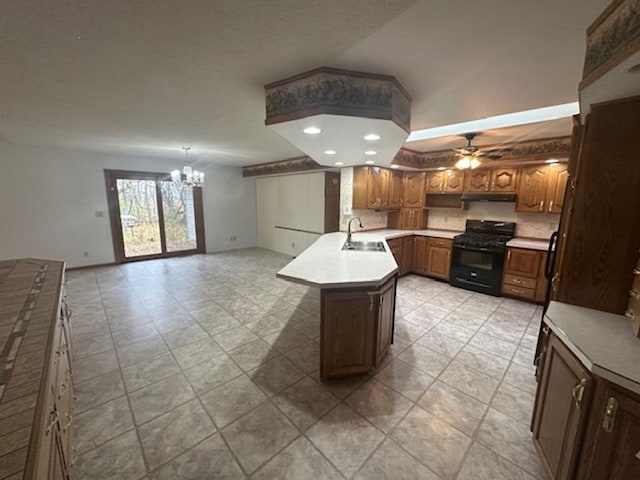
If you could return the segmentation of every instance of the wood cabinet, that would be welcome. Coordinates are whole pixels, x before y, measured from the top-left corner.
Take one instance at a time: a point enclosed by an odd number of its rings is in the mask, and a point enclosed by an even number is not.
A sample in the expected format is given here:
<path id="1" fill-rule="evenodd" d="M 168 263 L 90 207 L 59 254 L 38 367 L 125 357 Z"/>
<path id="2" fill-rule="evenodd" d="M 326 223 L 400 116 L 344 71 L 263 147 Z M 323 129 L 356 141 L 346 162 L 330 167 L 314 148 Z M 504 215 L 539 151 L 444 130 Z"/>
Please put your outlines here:
<path id="1" fill-rule="evenodd" d="M 322 290 L 321 297 L 322 306 L 320 350 L 320 377 L 327 378 L 367 373 L 377 366 L 387 352 L 392 340 L 395 306 L 395 292 L 396 278 L 394 277 L 377 289 L 344 289 Z"/>
<path id="2" fill-rule="evenodd" d="M 445 280 L 449 279 L 451 259 L 452 244 L 452 240 L 433 238 L 428 238 L 426 248 L 426 275 L 429 276 Z"/>
<path id="3" fill-rule="evenodd" d="M 390 190 L 392 185 L 391 178 L 391 171 L 380 167 L 355 167 L 353 181 L 353 199 L 352 208 L 357 209 L 369 209 L 382 210 L 389 209 Z M 395 191 L 393 195 L 398 195 Z"/>
<path id="4" fill-rule="evenodd" d="M 400 268 L 402 262 L 403 238 L 394 238 L 396 239 L 391 239 L 387 241 L 390 250 L 396 262 Z"/>
<path id="5" fill-rule="evenodd" d="M 549 328 L 545 327 L 544 343 L 538 367 L 539 378 L 532 421 L 533 442 L 540 457 L 547 478 L 553 480 L 637 480 L 640 476 L 640 396 L 591 373 Z"/>
<path id="6" fill-rule="evenodd" d="M 593 381 L 589 372 L 557 337 L 552 335 L 545 353 L 544 367 L 538 389 L 532 425 L 534 444 L 542 459 L 543 466 L 548 477 L 559 480 L 574 478 L 580 451 L 581 441 L 588 418 L 590 402 L 593 391 Z"/>
<path id="7" fill-rule="evenodd" d="M 398 212 L 389 212 L 388 223 L 389 228 L 408 230 L 422 230 L 426 224 L 426 211 L 422 209 L 408 208 L 403 208 Z"/>
<path id="8" fill-rule="evenodd" d="M 426 174 L 423 172 L 404 172 L 403 195 L 403 207 L 408 208 L 421 208 L 424 206 L 425 182 Z"/>
<path id="9" fill-rule="evenodd" d="M 516 168 L 496 168 L 494 169 L 476 169 L 468 172 L 466 178 L 465 191 L 471 193 L 484 193 L 488 192 L 503 193 L 516 193 L 518 173 Z"/>
<path id="10" fill-rule="evenodd" d="M 403 237 L 402 254 L 402 259 L 400 267 L 400 276 L 404 275 L 412 271 L 413 269 L 414 236 Z"/>
<path id="11" fill-rule="evenodd" d="M 427 275 L 428 270 L 427 261 L 427 246 L 428 238 L 423 236 L 414 236 L 413 261 L 413 272 L 423 275 Z"/>
<path id="12" fill-rule="evenodd" d="M 522 168 L 520 174 L 516 211 L 520 212 L 539 213 L 561 213 L 564 203 L 564 199 L 568 177 L 568 169 L 566 165 L 558 164 L 547 165 Z"/>
<path id="13" fill-rule="evenodd" d="M 464 185 L 465 171 L 453 170 L 430 172 L 427 175 L 426 194 L 462 193 L 464 189 Z"/>
<path id="14" fill-rule="evenodd" d="M 534 301 L 541 303 L 544 301 L 547 280 L 544 276 L 544 265 L 546 258 L 546 252 L 538 250 L 533 250 L 508 247 L 504 267 L 503 276 L 502 291 L 503 295 Z"/>
<path id="15" fill-rule="evenodd" d="M 388 191 L 388 209 L 398 209 L 402 207 L 403 201 L 403 174 L 401 171 L 394 170 L 390 171 L 390 175 Z"/>

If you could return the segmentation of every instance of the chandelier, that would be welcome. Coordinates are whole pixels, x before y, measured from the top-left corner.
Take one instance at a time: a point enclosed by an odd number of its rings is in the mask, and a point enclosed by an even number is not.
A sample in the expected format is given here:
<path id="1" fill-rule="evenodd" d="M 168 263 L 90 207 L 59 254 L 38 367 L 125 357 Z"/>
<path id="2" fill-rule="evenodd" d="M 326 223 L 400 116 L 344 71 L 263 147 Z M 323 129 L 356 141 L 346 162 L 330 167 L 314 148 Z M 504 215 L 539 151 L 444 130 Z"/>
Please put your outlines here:
<path id="1" fill-rule="evenodd" d="M 170 173 L 172 181 L 178 184 L 190 187 L 202 187 L 204 184 L 204 173 L 193 169 L 189 164 L 188 159 L 188 153 L 191 148 L 189 147 L 183 147 L 185 154 L 185 163 L 181 171 L 179 170 L 175 170 Z"/>

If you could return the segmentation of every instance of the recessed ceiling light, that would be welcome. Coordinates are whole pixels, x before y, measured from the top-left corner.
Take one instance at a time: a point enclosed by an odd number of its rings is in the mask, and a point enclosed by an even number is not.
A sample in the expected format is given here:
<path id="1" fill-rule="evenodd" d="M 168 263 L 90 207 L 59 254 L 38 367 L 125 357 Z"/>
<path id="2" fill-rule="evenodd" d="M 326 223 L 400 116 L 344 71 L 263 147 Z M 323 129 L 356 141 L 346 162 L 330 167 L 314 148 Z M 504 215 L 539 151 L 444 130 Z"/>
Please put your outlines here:
<path id="1" fill-rule="evenodd" d="M 381 138 L 380 135 L 374 134 L 369 134 L 365 136 L 364 135 L 364 139 L 368 141 L 375 141 L 380 139 Z"/>
<path id="2" fill-rule="evenodd" d="M 326 155 L 335 155 L 337 152 L 334 150 L 325 150 L 324 153 Z"/>
<path id="3" fill-rule="evenodd" d="M 396 169 L 400 168 L 399 167 L 399 165 L 392 164 L 391 167 L 391 168 Z"/>
<path id="4" fill-rule="evenodd" d="M 304 129 L 303 132 L 310 135 L 320 134 L 321 133 L 321 129 L 316 127 L 308 127 Z"/>
<path id="5" fill-rule="evenodd" d="M 549 159 L 548 161 L 547 159 L 545 163 L 550 164 L 554 164 L 559 163 L 559 160 L 555 159 Z"/>
<path id="6" fill-rule="evenodd" d="M 371 165 L 375 164 L 375 161 L 371 160 L 367 160 L 366 162 L 365 160 L 365 164 Z"/>
<path id="7" fill-rule="evenodd" d="M 335 162 L 334 165 L 337 166 L 343 166 L 344 164 L 344 162 Z"/>
<path id="8" fill-rule="evenodd" d="M 446 167 L 438 167 L 437 170 L 442 171 L 446 170 Z"/>
<path id="9" fill-rule="evenodd" d="M 372 156 L 377 155 L 377 152 L 373 150 L 369 150 L 364 152 L 366 156 Z"/>

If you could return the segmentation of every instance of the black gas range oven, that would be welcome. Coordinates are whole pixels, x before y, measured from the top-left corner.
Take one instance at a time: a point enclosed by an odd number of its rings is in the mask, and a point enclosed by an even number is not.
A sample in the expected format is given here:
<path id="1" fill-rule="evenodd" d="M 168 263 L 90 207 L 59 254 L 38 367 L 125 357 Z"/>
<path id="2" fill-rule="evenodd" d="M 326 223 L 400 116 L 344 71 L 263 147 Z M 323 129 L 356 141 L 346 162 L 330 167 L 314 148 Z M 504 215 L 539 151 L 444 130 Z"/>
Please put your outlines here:
<path id="1" fill-rule="evenodd" d="M 514 222 L 503 222 L 484 220 L 467 220 L 464 234 L 454 237 L 452 255 L 450 281 L 451 285 L 496 296 L 500 296 L 503 269 L 507 242 L 514 237 L 516 225 Z"/>

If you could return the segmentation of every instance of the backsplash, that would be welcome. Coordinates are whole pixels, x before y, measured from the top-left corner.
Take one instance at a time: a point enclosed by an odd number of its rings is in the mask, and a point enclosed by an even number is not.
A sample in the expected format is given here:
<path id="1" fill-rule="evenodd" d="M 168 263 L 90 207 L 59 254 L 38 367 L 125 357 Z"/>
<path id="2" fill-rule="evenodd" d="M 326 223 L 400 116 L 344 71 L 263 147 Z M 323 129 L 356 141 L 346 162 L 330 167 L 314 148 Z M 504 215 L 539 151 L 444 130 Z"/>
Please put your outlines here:
<path id="1" fill-rule="evenodd" d="M 351 218 L 355 216 L 360 218 L 364 227 L 362 230 L 370 230 L 387 228 L 388 218 L 387 212 L 378 212 L 370 210 L 352 210 L 353 186 L 353 167 L 341 169 L 340 206 L 340 231 L 346 231 L 348 222 Z M 354 230 L 359 230 L 354 222 L 352 226 Z"/>
<path id="2" fill-rule="evenodd" d="M 560 215 L 554 214 L 515 213 L 515 203 L 481 202 L 469 202 L 468 210 L 430 210 L 428 216 L 428 228 L 452 230 L 464 230 L 466 219 L 494 220 L 516 222 L 516 236 L 533 238 L 548 239 L 558 227 Z"/>

